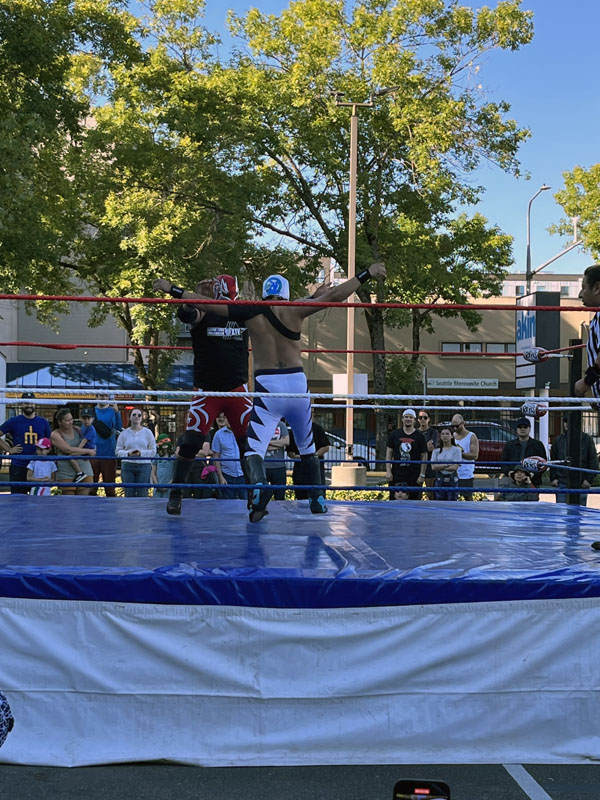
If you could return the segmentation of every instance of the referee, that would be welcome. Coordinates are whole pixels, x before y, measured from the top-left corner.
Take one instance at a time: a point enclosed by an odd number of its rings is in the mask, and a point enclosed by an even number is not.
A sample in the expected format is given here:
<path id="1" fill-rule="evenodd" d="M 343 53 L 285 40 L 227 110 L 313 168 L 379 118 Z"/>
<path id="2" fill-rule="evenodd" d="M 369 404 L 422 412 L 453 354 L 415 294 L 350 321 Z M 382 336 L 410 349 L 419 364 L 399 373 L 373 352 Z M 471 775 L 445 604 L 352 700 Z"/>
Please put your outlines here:
<path id="1" fill-rule="evenodd" d="M 588 366 L 584 376 L 574 384 L 574 394 L 579 397 L 583 397 L 591 388 L 594 397 L 600 398 L 600 311 L 596 313 L 589 327 L 589 336 L 587 344 Z M 592 265 L 585 270 L 583 277 L 582 286 L 579 296 L 585 307 L 600 307 L 600 265 Z"/>

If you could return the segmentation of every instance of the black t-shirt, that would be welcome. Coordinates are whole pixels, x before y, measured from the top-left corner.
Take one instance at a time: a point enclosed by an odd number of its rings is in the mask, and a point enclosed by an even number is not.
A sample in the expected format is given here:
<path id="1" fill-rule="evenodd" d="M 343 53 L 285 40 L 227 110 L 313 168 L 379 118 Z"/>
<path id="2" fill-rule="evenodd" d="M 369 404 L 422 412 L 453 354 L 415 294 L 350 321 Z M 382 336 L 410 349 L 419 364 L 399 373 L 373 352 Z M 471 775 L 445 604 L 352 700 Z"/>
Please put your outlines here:
<path id="1" fill-rule="evenodd" d="M 388 436 L 387 447 L 392 449 L 393 453 L 392 457 L 394 461 L 420 461 L 422 454 L 427 451 L 425 438 L 417 429 L 409 434 L 401 428 L 394 431 Z M 394 476 L 418 476 L 421 470 L 421 464 L 402 463 L 392 464 L 392 472 Z"/>
<path id="2" fill-rule="evenodd" d="M 317 451 L 325 446 L 329 447 L 331 443 L 322 426 L 317 423 L 313 422 L 312 427 L 313 436 L 315 447 Z M 288 454 L 297 456 L 298 452 L 294 437 L 293 431 L 290 428 L 289 432 L 290 440 L 287 450 Z M 324 460 L 324 455 L 319 456 L 320 460 Z"/>
<path id="3" fill-rule="evenodd" d="M 198 444 L 199 451 L 200 450 L 208 438 L 202 434 L 198 431 L 194 431 L 194 439 Z M 180 447 L 184 444 L 185 434 L 180 434 L 176 441 L 176 447 Z"/>
<path id="4" fill-rule="evenodd" d="M 230 391 L 248 381 L 248 332 L 245 326 L 230 319 L 209 312 L 204 315 L 201 321 L 191 328 L 191 334 L 194 358 L 194 385 L 200 389 L 216 391 Z"/>

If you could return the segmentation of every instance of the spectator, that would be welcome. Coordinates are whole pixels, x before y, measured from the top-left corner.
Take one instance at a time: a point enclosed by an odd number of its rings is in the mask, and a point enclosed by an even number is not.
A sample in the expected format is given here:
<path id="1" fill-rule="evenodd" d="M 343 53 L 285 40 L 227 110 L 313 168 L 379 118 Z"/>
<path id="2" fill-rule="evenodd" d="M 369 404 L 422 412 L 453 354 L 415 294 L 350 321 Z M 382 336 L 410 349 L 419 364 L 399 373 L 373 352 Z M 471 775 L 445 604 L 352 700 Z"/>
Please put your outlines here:
<path id="1" fill-rule="evenodd" d="M 319 460 L 321 485 L 325 487 L 326 483 L 324 461 L 324 456 L 328 451 L 331 443 L 327 435 L 322 426 L 315 422 L 312 422 L 312 433 L 317 455 Z M 289 457 L 294 460 L 292 475 L 293 484 L 304 485 L 310 485 L 310 481 L 299 454 L 292 430 L 289 428 L 289 434 L 290 440 L 287 452 Z M 295 490 L 295 497 L 297 500 L 304 499 L 309 499 L 310 491 L 305 489 Z M 322 497 L 326 497 L 325 489 Z"/>
<path id="2" fill-rule="evenodd" d="M 265 458 L 266 477 L 269 484 L 286 486 L 287 474 L 285 459 L 285 448 L 289 447 L 290 439 L 289 430 L 283 420 L 280 420 L 266 453 Z M 285 500 L 285 489 L 275 489 L 274 494 L 274 500 Z"/>
<path id="3" fill-rule="evenodd" d="M 97 451 L 97 436 L 95 428 L 93 427 L 94 417 L 94 411 L 90 408 L 85 408 L 80 413 L 82 424 L 80 430 L 82 440 L 79 445 L 84 448 L 89 448 Z M 82 469 L 80 463 L 77 459 L 72 459 L 70 463 L 76 473 L 74 480 L 76 483 L 80 482 L 86 477 Z"/>
<path id="4" fill-rule="evenodd" d="M 27 463 L 27 481 L 42 481 L 50 483 L 55 480 L 57 470 L 57 466 L 55 462 L 51 460 L 36 458 Z M 36 456 L 42 457 L 50 455 L 51 441 L 47 438 L 38 439 L 36 446 Z M 51 495 L 51 485 L 38 485 L 30 489 L 29 494 L 40 496 Z"/>
<path id="5" fill-rule="evenodd" d="M 430 415 L 427 409 L 421 409 L 418 413 L 419 432 L 424 436 L 427 448 L 427 456 L 428 462 L 432 460 L 432 454 L 434 450 L 438 445 L 439 436 L 438 431 L 430 425 Z M 436 477 L 432 469 L 431 464 L 428 463 L 425 474 L 425 485 L 432 488 Z"/>
<path id="6" fill-rule="evenodd" d="M 34 403 L 30 401 L 36 397 L 30 392 L 26 392 L 21 395 L 21 399 L 25 401 L 21 405 L 22 413 L 5 421 L 0 427 L 0 431 L 10 437 L 12 445 L 0 437 L 0 451 L 11 455 L 22 454 L 24 458 L 12 458 L 9 467 L 9 481 L 14 482 L 25 482 L 27 478 L 27 463 L 36 452 L 36 442 L 42 438 L 50 438 L 51 434 L 49 422 L 44 418 L 36 415 Z M 26 486 L 11 486 L 11 494 L 27 494 L 30 489 Z"/>
<path id="7" fill-rule="evenodd" d="M 205 483 L 218 483 L 218 474 L 215 467 L 213 476 L 212 470 L 208 470 L 210 463 L 209 459 L 210 453 L 210 445 L 206 436 L 199 432 L 194 432 L 193 445 L 198 446 L 191 469 L 185 473 L 185 482 L 190 484 L 189 489 L 183 490 L 182 498 L 205 499 L 214 496 L 213 489 L 207 489 Z M 189 434 L 183 433 L 177 438 L 175 454 L 179 457 L 181 448 L 190 443 Z M 174 484 L 178 482 L 176 465 L 173 480 Z M 172 490 L 171 494 L 177 490 Z M 179 495 L 174 495 L 179 498 Z"/>
<path id="8" fill-rule="evenodd" d="M 155 412 L 144 409 L 142 412 L 142 426 L 149 429 L 154 436 L 156 436 L 157 428 L 157 417 Z"/>
<path id="9" fill-rule="evenodd" d="M 116 482 L 117 463 L 116 454 L 116 439 L 122 428 L 122 421 L 116 405 L 109 405 L 109 400 L 114 399 L 114 395 L 108 398 L 104 396 L 98 396 L 95 411 L 94 427 L 97 433 L 96 452 L 97 458 L 91 460 L 94 482 L 98 484 L 101 476 L 103 482 L 112 484 Z M 116 491 L 114 486 L 105 486 L 104 489 L 106 497 L 116 497 Z M 97 487 L 93 487 L 91 494 L 97 495 Z"/>
<path id="10" fill-rule="evenodd" d="M 386 476 L 392 486 L 404 485 L 409 487 L 424 483 L 427 457 L 427 448 L 425 439 L 421 433 L 415 429 L 416 417 L 415 411 L 410 408 L 403 411 L 401 427 L 391 433 L 388 438 L 386 452 Z M 421 491 L 409 491 L 409 499 L 421 499 Z M 389 499 L 393 498 L 392 491 Z M 398 463 L 391 464 L 392 460 Z"/>
<path id="11" fill-rule="evenodd" d="M 247 490 L 240 487 L 246 482 L 241 464 L 239 447 L 226 415 L 221 410 L 216 418 L 218 428 L 212 440 L 211 449 L 215 459 L 220 487 L 220 495 L 222 499 L 247 499 Z"/>
<path id="12" fill-rule="evenodd" d="M 532 481 L 532 477 L 536 475 L 527 471 L 520 467 L 516 467 L 507 474 L 511 481 L 511 485 L 517 489 L 532 489 L 528 492 L 521 491 L 507 492 L 500 494 L 500 499 L 506 502 L 514 502 L 539 501 L 539 494 L 533 490 L 534 488 Z"/>
<path id="13" fill-rule="evenodd" d="M 462 458 L 462 449 L 456 444 L 452 428 L 442 427 L 439 432 L 439 445 L 433 452 L 431 458 L 431 468 L 436 476 L 434 484 L 435 488 L 433 499 L 454 501 L 458 500 L 458 492 L 448 490 L 458 488 L 458 471 Z"/>
<path id="14" fill-rule="evenodd" d="M 454 434 L 456 445 L 462 449 L 462 456 L 463 462 L 459 467 L 457 471 L 458 483 L 459 488 L 468 489 L 472 489 L 474 484 L 474 479 L 475 463 L 479 456 L 479 442 L 477 436 L 466 428 L 464 420 L 461 414 L 456 414 L 452 417 L 451 424 Z M 465 491 L 461 493 L 466 501 L 473 501 L 473 491 Z"/>
<path id="15" fill-rule="evenodd" d="M 120 433 L 117 441 L 116 450 L 118 457 L 122 458 L 121 467 L 121 481 L 126 484 L 142 484 L 125 488 L 125 497 L 147 497 L 149 493 L 149 487 L 144 485 L 150 483 L 151 473 L 151 460 L 156 454 L 156 444 L 154 435 L 150 429 L 142 426 L 142 411 L 135 407 L 130 413 L 129 426 Z"/>
<path id="16" fill-rule="evenodd" d="M 392 499 L 397 501 L 400 500 L 406 500 L 410 499 L 409 494 L 408 492 L 401 489 L 398 489 L 393 492 L 393 497 Z"/>
<path id="17" fill-rule="evenodd" d="M 66 406 L 59 409 L 54 415 L 53 430 L 51 436 L 51 441 L 55 449 L 59 454 L 71 456 L 85 456 L 89 458 L 95 455 L 95 449 L 81 446 L 82 438 L 80 428 L 73 425 L 73 416 L 70 408 Z M 83 485 L 92 482 L 93 471 L 89 460 L 78 460 L 85 478 L 79 482 L 79 487 L 65 487 L 61 490 L 63 495 L 86 495 L 90 493 L 90 487 Z M 56 478 L 58 483 L 74 483 L 76 472 L 69 459 L 58 459 Z"/>
<path id="18" fill-rule="evenodd" d="M 526 417 L 522 417 L 517 420 L 516 426 L 517 430 L 517 437 L 507 442 L 504 446 L 501 458 L 501 462 L 509 462 L 515 465 L 520 464 L 526 457 L 537 456 L 547 459 L 547 454 L 544 446 L 542 442 L 530 437 L 530 422 Z M 542 473 L 535 473 L 532 478 L 532 482 L 534 486 L 539 488 L 542 481 Z M 503 473 L 509 471 L 504 466 Z"/>
<path id="19" fill-rule="evenodd" d="M 0 748 L 4 743 L 9 733 L 14 728 L 14 720 L 8 701 L 2 692 L 0 692 Z"/>
<path id="20" fill-rule="evenodd" d="M 599 470 L 598 458 L 593 438 L 582 431 L 581 436 L 580 467 L 584 470 Z M 551 443 L 550 460 L 566 460 L 570 455 L 568 437 L 568 416 L 564 415 L 562 423 L 563 431 Z M 550 481 L 552 486 L 562 489 L 569 488 L 569 471 L 559 466 L 550 466 Z M 589 489 L 597 476 L 593 472 L 580 472 L 575 473 L 577 481 L 576 488 Z M 556 503 L 568 503 L 569 493 L 564 491 L 556 493 Z M 579 504 L 583 506 L 587 505 L 588 494 L 579 494 Z"/>
<path id="21" fill-rule="evenodd" d="M 171 439 L 168 435 L 163 433 L 158 435 L 156 439 L 157 449 L 160 460 L 152 461 L 151 482 L 159 484 L 168 484 L 172 482 L 174 472 L 175 462 L 173 458 L 174 450 Z M 169 494 L 169 488 L 154 488 L 153 496 L 156 498 L 166 498 Z"/>

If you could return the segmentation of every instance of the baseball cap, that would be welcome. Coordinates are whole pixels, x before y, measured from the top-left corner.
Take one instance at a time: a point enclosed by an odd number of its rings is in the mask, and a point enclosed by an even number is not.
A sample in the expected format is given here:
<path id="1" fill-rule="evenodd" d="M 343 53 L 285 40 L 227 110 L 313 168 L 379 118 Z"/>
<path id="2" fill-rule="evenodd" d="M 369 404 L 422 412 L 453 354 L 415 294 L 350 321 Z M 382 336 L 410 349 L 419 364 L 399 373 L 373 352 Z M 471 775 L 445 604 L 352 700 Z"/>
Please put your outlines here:
<path id="1" fill-rule="evenodd" d="M 171 443 L 171 439 L 168 435 L 163 433 L 164 434 L 159 434 L 156 440 L 158 444 L 162 444 Z"/>
<path id="2" fill-rule="evenodd" d="M 47 448 L 51 448 L 51 440 L 47 438 L 39 438 L 36 444 L 36 447 L 45 449 Z"/>
<path id="3" fill-rule="evenodd" d="M 86 417 L 95 417 L 95 413 L 93 409 L 88 407 L 81 409 L 80 416 L 81 418 Z"/>
<path id="4" fill-rule="evenodd" d="M 403 416 L 411 416 L 416 418 L 416 412 L 411 408 L 409 408 L 403 411 Z"/>
<path id="5" fill-rule="evenodd" d="M 516 427 L 531 427 L 531 425 L 530 420 L 526 417 L 522 417 L 518 419 L 516 423 Z"/>
<path id="6" fill-rule="evenodd" d="M 35 399 L 36 395 L 32 392 L 25 392 L 21 394 L 21 399 Z"/>

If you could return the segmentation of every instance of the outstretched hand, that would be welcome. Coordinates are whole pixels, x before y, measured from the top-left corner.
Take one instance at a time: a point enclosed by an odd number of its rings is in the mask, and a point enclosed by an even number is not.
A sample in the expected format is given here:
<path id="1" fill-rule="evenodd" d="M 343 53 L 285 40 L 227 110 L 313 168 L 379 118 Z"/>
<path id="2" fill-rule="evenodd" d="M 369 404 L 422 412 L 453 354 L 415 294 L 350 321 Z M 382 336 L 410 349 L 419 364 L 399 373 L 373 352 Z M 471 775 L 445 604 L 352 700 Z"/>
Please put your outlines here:
<path id="1" fill-rule="evenodd" d="M 385 265 L 381 262 L 376 262 L 371 264 L 369 268 L 369 272 L 374 279 L 378 277 L 385 278 L 386 276 L 386 269 Z"/>
<path id="2" fill-rule="evenodd" d="M 165 279 L 159 278 L 154 281 L 152 285 L 154 291 L 159 292 L 159 291 L 167 293 L 169 292 L 172 286 L 172 282 Z"/>
<path id="3" fill-rule="evenodd" d="M 213 297 L 213 286 L 214 280 L 210 278 L 208 279 L 204 279 L 197 284 L 194 290 L 195 294 L 200 294 L 209 297 Z"/>

